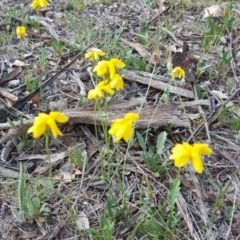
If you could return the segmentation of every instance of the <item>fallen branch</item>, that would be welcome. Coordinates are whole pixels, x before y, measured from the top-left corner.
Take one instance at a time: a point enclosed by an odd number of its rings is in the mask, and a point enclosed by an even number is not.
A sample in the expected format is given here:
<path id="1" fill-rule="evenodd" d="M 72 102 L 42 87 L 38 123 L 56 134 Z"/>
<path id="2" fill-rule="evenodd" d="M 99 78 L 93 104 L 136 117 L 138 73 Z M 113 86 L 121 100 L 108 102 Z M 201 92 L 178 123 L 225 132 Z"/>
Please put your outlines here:
<path id="1" fill-rule="evenodd" d="M 207 101 L 203 100 L 181 103 L 170 103 L 144 107 L 139 112 L 136 108 L 137 105 L 140 105 L 140 100 L 135 101 L 135 100 L 128 101 L 126 100 L 115 102 L 109 102 L 109 112 L 100 114 L 96 114 L 96 112 L 92 106 L 79 108 L 69 109 L 64 110 L 63 113 L 69 117 L 69 123 L 78 123 L 93 124 L 101 125 L 106 123 L 108 126 L 112 124 L 112 120 L 123 117 L 125 113 L 130 112 L 128 111 L 139 113 L 140 117 L 136 124 L 136 129 L 146 129 L 150 127 L 157 127 L 162 126 L 168 124 L 172 124 L 173 126 L 190 127 L 190 120 L 199 118 L 199 114 L 195 114 L 185 113 L 187 111 L 183 111 L 183 108 L 188 107 L 196 106 L 201 104 L 204 105 L 208 105 Z M 0 139 L 0 144 L 2 144 L 13 138 L 18 137 L 27 132 L 27 129 L 32 125 L 32 121 L 27 121 L 26 123 L 22 124 L 17 123 L 17 130 L 11 130 Z M 4 127 L 8 127 L 8 124 L 0 125 L 0 129 Z M 129 108 L 132 109 L 135 105 L 135 110 L 129 110 Z"/>

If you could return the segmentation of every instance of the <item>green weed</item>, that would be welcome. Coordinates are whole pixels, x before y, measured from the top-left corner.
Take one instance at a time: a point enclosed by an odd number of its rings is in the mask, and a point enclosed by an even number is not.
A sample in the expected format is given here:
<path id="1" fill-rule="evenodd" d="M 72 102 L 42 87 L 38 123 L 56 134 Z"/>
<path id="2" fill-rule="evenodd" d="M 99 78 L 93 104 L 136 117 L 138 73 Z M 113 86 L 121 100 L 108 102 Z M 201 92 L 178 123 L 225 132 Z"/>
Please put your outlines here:
<path id="1" fill-rule="evenodd" d="M 36 185 L 32 187 L 31 185 L 27 187 L 26 186 L 26 181 L 23 172 L 22 165 L 20 168 L 20 172 L 18 188 L 18 198 L 19 210 L 13 209 L 12 210 L 13 214 L 17 221 L 22 222 L 29 220 L 31 221 L 34 220 L 41 222 L 45 222 L 45 216 L 47 216 L 50 210 L 47 203 L 42 203 L 43 199 L 47 197 L 49 193 L 49 189 L 45 188 L 41 189 L 41 191 L 39 187 L 38 192 L 36 186 Z"/>
<path id="2" fill-rule="evenodd" d="M 23 148 L 29 145 L 30 142 L 28 140 L 28 134 L 26 133 L 17 138 L 13 138 L 12 140 L 18 152 L 18 153 L 22 152 Z M 17 127 L 8 117 L 8 122 L 12 129 L 16 130 L 17 128 Z M 20 123 L 23 124 L 23 119 L 24 118 L 20 117 Z"/>

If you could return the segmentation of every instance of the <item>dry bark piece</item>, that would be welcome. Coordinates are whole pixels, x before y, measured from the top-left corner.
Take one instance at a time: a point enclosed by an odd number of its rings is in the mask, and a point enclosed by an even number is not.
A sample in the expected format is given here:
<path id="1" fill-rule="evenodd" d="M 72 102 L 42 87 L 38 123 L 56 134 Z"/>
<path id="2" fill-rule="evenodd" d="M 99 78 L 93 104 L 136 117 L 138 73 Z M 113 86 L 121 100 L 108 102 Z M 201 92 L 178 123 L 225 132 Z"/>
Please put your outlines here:
<path id="1" fill-rule="evenodd" d="M 153 106 L 143 107 L 140 112 L 140 119 L 137 121 L 136 126 L 137 129 L 146 129 L 152 127 L 157 127 L 162 126 L 168 124 L 172 124 L 175 126 L 189 127 L 190 121 L 199 118 L 199 114 L 191 114 L 183 112 L 183 108 L 189 106 L 196 106 L 201 104 L 208 105 L 207 101 L 203 100 L 196 101 L 183 103 L 172 103 L 162 104 L 158 106 Z M 122 101 L 114 104 L 112 102 L 110 105 L 109 112 L 105 114 L 99 115 L 97 116 L 93 107 L 86 107 L 71 109 L 67 109 L 62 112 L 69 117 L 69 123 L 77 123 L 93 124 L 101 125 L 104 121 L 109 126 L 112 122 L 113 119 L 122 118 L 124 114 L 130 111 L 133 112 L 139 112 L 136 110 L 129 110 L 129 107 L 139 105 L 139 100 L 136 105 L 133 100 L 131 101 L 123 100 Z M 18 137 L 25 133 L 32 123 L 29 121 L 21 125 L 15 130 L 11 130 L 0 139 L 0 144 L 2 144 L 14 137 Z M 1 125 L 0 123 L 0 128 L 7 129 L 5 128 L 9 126 L 5 124 Z"/>
<path id="2" fill-rule="evenodd" d="M 158 106 L 153 106 L 143 107 L 140 112 L 140 119 L 137 121 L 136 126 L 137 129 L 145 129 L 151 127 L 157 127 L 162 126 L 166 124 L 172 124 L 175 126 L 189 127 L 189 117 L 197 117 L 193 114 L 187 114 L 185 117 L 182 110 L 182 105 L 178 103 L 169 103 L 167 104 L 162 104 Z M 111 121 L 118 118 L 122 118 L 125 113 L 130 111 L 130 110 L 122 107 L 122 109 L 112 108 L 108 113 L 100 115 L 96 115 L 92 108 L 83 108 L 67 109 L 63 111 L 69 118 L 69 122 L 75 123 L 79 123 L 94 124 L 101 125 L 104 121 L 108 126 L 113 122 Z M 133 112 L 138 112 L 138 110 L 131 110 Z M 129 101 L 125 101 L 126 103 Z"/>

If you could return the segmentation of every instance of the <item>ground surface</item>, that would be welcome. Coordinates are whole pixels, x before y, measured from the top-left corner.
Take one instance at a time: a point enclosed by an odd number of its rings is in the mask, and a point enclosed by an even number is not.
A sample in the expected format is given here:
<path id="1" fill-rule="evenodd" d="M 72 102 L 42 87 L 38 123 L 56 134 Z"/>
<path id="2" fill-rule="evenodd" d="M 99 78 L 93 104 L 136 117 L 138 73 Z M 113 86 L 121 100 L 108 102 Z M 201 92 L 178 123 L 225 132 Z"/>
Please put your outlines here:
<path id="1" fill-rule="evenodd" d="M 240 10 L 238 2 L 204 1 L 90 1 L 51 1 L 49 7 L 43 9 L 38 17 L 30 7 L 30 1 L 1 0 L 0 5 L 0 123 L 1 178 L 0 185 L 0 239 L 7 239 L 238 239 L 240 235 L 239 228 L 239 151 L 240 112 L 239 107 L 239 18 Z M 94 77 L 90 75 L 92 63 L 84 58 L 83 51 L 88 46 L 100 48 L 107 53 L 107 59 L 117 57 L 126 63 L 126 68 L 120 72 L 125 80 L 124 90 L 118 92 L 109 103 L 108 114 L 96 113 L 93 101 L 86 100 L 87 92 L 93 88 Z M 203 174 L 195 174 L 190 166 L 184 167 L 179 175 L 168 159 L 172 146 L 183 141 L 208 143 L 215 152 L 204 159 L 206 169 Z M 104 128 L 111 123 L 111 119 L 119 118 L 128 111 L 140 112 L 140 118 L 135 128 L 146 140 L 147 152 L 151 148 L 153 153 L 145 162 L 139 138 L 128 145 L 122 142 L 118 146 L 106 139 Z M 49 164 L 44 138 L 33 140 L 26 132 L 38 112 L 48 112 L 52 110 L 62 111 L 70 117 L 70 122 L 61 127 L 64 136 L 55 140 L 50 137 L 51 164 Z M 169 74 L 172 65 L 183 67 L 186 72 L 186 81 L 171 81 Z M 27 25 L 27 36 L 21 41 L 16 37 L 15 30 L 16 25 Z M 157 137 L 165 131 L 166 135 L 162 150 L 157 156 Z M 7 116 L 14 122 L 16 129 L 11 129 Z M 19 182 L 20 166 L 24 169 Z M 204 10 L 206 15 L 212 13 L 214 17 L 204 17 Z M 77 53 L 81 55 L 73 62 Z M 178 176 L 180 185 L 174 180 Z M 52 174 L 53 182 L 48 178 Z M 11 106 L 19 111 L 12 111 Z"/>

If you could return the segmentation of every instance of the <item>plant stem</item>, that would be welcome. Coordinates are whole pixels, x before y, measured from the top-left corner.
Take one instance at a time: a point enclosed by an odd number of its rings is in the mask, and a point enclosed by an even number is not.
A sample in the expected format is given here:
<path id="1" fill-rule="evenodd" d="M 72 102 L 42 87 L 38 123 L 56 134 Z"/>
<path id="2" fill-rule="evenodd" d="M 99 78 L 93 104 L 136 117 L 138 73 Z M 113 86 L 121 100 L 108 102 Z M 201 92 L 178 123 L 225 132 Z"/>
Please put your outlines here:
<path id="1" fill-rule="evenodd" d="M 44 135 L 45 135 L 45 146 L 48 158 L 49 166 L 49 176 L 52 182 L 52 187 L 53 185 L 52 170 L 51 158 L 49 146 L 49 136 L 46 132 Z"/>

